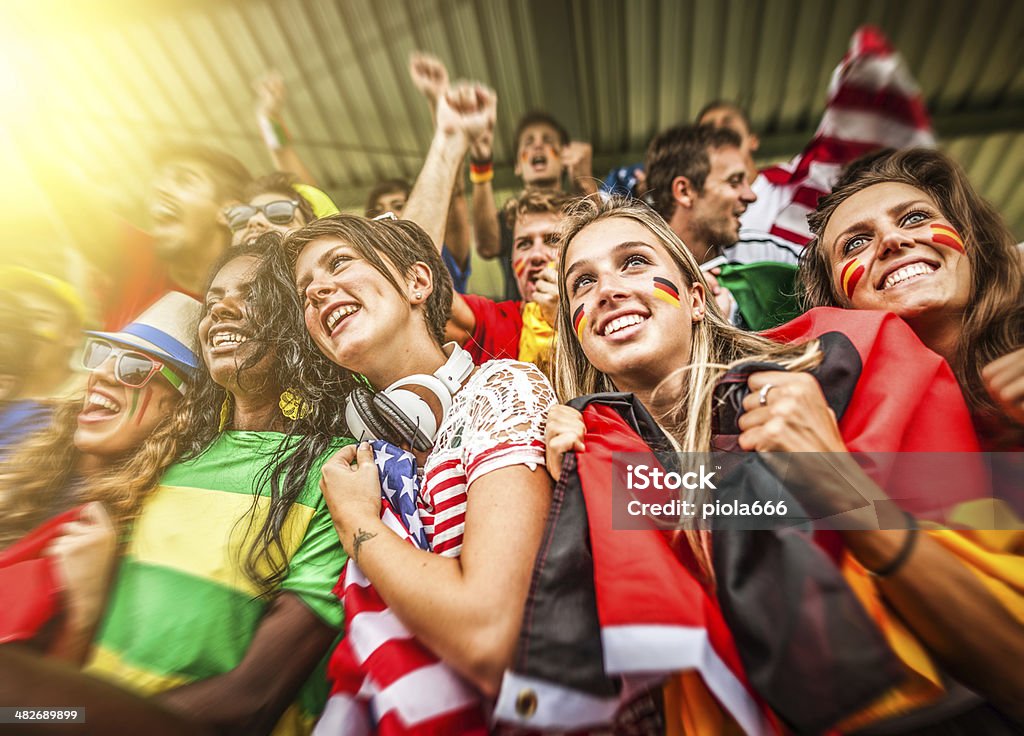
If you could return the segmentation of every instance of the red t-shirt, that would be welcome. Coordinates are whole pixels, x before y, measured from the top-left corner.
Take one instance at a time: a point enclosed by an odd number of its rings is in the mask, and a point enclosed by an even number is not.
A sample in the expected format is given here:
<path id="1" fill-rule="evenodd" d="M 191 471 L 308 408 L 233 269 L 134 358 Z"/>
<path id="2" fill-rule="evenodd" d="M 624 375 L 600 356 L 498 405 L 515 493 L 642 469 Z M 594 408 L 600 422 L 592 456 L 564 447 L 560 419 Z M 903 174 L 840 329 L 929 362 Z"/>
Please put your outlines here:
<path id="1" fill-rule="evenodd" d="M 496 302 L 478 295 L 466 294 L 462 296 L 473 313 L 476 321 L 475 329 L 464 347 L 471 355 L 475 364 L 480 365 L 489 360 L 496 359 L 507 359 L 518 360 L 520 337 L 523 323 L 521 314 L 522 300 L 515 300 Z"/>

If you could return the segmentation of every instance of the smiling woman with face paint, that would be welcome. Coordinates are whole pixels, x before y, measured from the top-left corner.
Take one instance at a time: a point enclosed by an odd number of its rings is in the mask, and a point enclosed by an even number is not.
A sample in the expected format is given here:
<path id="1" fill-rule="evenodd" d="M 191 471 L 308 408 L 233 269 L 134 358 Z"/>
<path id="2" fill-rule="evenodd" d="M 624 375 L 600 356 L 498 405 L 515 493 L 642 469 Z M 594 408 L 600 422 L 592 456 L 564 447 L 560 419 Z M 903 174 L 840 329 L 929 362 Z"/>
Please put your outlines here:
<path id="1" fill-rule="evenodd" d="M 7 530 L 26 529 L 80 501 L 100 500 L 108 503 L 115 519 L 128 520 L 138 502 L 138 497 L 94 498 L 88 491 L 90 480 L 118 472 L 132 457 L 133 452 L 168 419 L 191 382 L 198 360 L 191 346 L 201 304 L 185 295 L 172 291 L 118 333 L 89 333 L 82 360 L 89 373 L 84 403 L 70 402 L 60 409 L 50 431 L 29 440 L 6 465 L 0 479 L 4 503 L 1 525 Z"/>
<path id="2" fill-rule="evenodd" d="M 191 345 L 201 304 L 181 293 L 169 293 L 118 333 L 89 333 L 82 363 L 90 371 L 85 402 L 68 402 L 58 409 L 51 428 L 25 441 L 0 474 L 0 547 L 8 545 L 47 519 L 86 502 L 81 518 L 68 524 L 54 546 L 66 590 L 68 621 L 51 651 L 75 660 L 85 645 L 103 605 L 107 574 L 114 550 L 114 529 L 125 525 L 135 514 L 142 497 L 133 493 L 108 494 L 96 488 L 100 482 L 124 469 L 147 437 L 166 423 L 194 375 L 197 359 Z"/>
<path id="3" fill-rule="evenodd" d="M 809 219 L 815 238 L 808 244 L 799 273 L 809 305 L 892 311 L 905 320 L 926 345 L 950 363 L 975 414 L 982 445 L 990 449 L 1024 449 L 1024 265 L 1012 235 L 995 210 L 978 195 L 960 168 L 943 154 L 930 149 L 914 149 L 875 156 L 852 169 Z"/>
<path id="4" fill-rule="evenodd" d="M 811 476 L 789 490 L 801 504 L 820 504 L 824 516 L 843 512 L 850 487 L 885 498 L 869 478 L 848 461 L 847 446 L 870 451 L 894 451 L 921 435 L 924 428 L 910 421 L 900 435 L 863 433 L 856 395 L 841 406 L 834 403 L 837 387 L 852 379 L 860 391 L 880 380 L 842 360 L 842 327 L 830 327 L 815 344 L 780 345 L 729 326 L 706 297 L 707 287 L 691 254 L 659 217 L 645 207 L 614 201 L 598 203 L 583 200 L 568 216 L 559 268 L 560 308 L 556 341 L 555 385 L 563 401 L 596 392 L 629 392 L 647 409 L 677 450 L 706 453 L 709 448 L 829 454 L 854 480 L 820 497 Z M 872 605 L 879 616 L 891 606 L 928 653 L 977 690 L 1002 705 L 1019 703 L 1019 689 L 1011 685 L 1014 656 L 1008 650 L 1020 651 L 1019 622 L 973 574 L 976 570 L 927 534 L 869 525 L 870 521 L 838 532 L 842 577 L 855 568 L 861 591 L 877 586 Z M 547 435 L 548 468 L 560 469 L 564 452 L 589 450 L 584 419 L 576 409 L 558 405 L 549 416 Z M 702 569 L 705 587 L 718 591 L 723 606 L 729 605 L 733 578 L 719 579 L 718 546 L 712 556 L 712 534 L 683 519 L 674 543 L 681 542 Z M 948 420 L 968 426 L 967 412 L 945 367 L 935 360 L 945 373 Z M 924 356 L 914 352 L 915 339 L 898 320 L 890 318 L 889 327 L 900 333 L 909 365 L 897 368 L 903 373 L 914 371 Z M 777 596 L 731 609 L 730 627 L 737 625 L 737 614 L 767 617 Z M 766 564 L 776 584 L 803 564 L 773 568 L 771 555 L 748 568 L 748 576 Z M 802 321 L 829 319 L 832 326 L 848 318 L 836 310 L 817 310 Z M 827 666 L 855 667 L 861 655 L 850 652 Z M 865 708 L 865 699 L 851 713 L 876 721 L 882 716 Z M 815 625 L 811 605 L 804 610 L 811 618 L 779 618 L 784 622 Z M 729 386 L 745 382 L 747 390 L 737 406 Z M 809 560 L 824 561 L 813 543 L 804 552 Z M 741 652 L 746 663 L 763 652 L 756 647 Z M 928 382 L 935 365 L 922 369 L 920 382 Z M 773 370 L 743 364 L 766 362 L 779 366 Z M 840 574 L 830 561 L 821 569 L 833 576 Z M 849 319 L 849 324 L 867 325 L 866 316 Z M 834 683 L 844 689 L 854 681 L 852 677 Z M 787 638 L 765 642 L 767 651 Z M 890 713 L 914 709 L 906 702 Z M 969 632 L 985 630 L 985 642 Z M 960 710 L 989 707 L 974 702 Z M 874 408 L 864 408 L 867 425 Z M 873 579 L 864 570 L 878 571 Z"/>
<path id="5" fill-rule="evenodd" d="M 140 703 L 133 709 L 151 713 L 147 733 L 173 727 L 170 710 L 194 723 L 197 732 L 214 728 L 223 733 L 308 732 L 323 703 L 322 673 L 309 679 L 337 634 L 344 613 L 331 592 L 345 560 L 317 486 L 321 464 L 343 443 L 340 404 L 326 400 L 311 402 L 286 390 L 298 373 L 296 338 L 309 341 L 281 307 L 293 292 L 254 291 L 253 278 L 266 249 L 280 247 L 279 235 L 268 234 L 225 255 L 212 274 L 198 328 L 201 362 L 188 392 L 171 418 L 150 437 L 122 471 L 98 484 L 96 493 L 133 494 L 142 498 L 86 671 L 127 691 L 152 697 L 161 707 L 153 710 Z M 96 733 L 121 733 L 108 689 L 94 685 L 96 679 L 64 675 L 26 682 L 45 682 L 46 691 L 87 706 Z M 347 373 L 339 369 L 319 375 L 321 384 L 337 397 L 353 386 Z M 100 406 L 109 411 L 109 397 L 101 397 Z"/>

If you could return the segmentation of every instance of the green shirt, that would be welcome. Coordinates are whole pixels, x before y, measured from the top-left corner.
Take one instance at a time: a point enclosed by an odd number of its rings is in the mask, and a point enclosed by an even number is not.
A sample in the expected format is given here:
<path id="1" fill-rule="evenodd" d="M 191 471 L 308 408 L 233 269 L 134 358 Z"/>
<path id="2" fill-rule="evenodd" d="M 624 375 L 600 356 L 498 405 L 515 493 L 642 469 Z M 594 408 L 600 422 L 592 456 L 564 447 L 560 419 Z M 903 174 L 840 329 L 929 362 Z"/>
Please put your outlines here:
<path id="1" fill-rule="evenodd" d="M 242 661 L 269 603 L 245 574 L 244 563 L 251 541 L 263 524 L 269 504 L 269 482 L 261 474 L 284 435 L 275 432 L 223 432 L 198 458 L 173 465 L 144 504 L 114 586 L 89 668 L 92 672 L 147 695 L 228 672 Z M 290 569 L 279 590 L 295 594 L 329 626 L 340 628 L 344 617 L 340 602 L 332 592 L 346 559 L 318 486 L 321 466 L 338 449 L 353 440 L 337 440 L 310 468 L 305 486 L 290 510 L 280 534 Z M 321 672 L 315 673 L 300 699 L 300 713 L 290 709 L 275 732 L 308 732 L 326 699 L 326 681 Z M 253 486 L 263 481 L 253 514 Z"/>

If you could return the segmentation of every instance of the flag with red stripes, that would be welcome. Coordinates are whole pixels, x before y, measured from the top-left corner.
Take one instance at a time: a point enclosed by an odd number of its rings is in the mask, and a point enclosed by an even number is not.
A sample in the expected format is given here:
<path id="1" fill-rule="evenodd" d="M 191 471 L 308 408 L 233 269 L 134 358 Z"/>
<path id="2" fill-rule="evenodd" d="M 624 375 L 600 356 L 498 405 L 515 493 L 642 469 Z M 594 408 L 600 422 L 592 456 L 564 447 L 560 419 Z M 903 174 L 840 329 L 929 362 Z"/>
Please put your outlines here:
<path id="1" fill-rule="evenodd" d="M 740 242 L 806 245 L 811 237 L 806 218 L 816 207 L 819 198 L 830 192 L 845 165 L 861 156 L 881 148 L 901 148 L 936 145 L 923 95 L 903 60 L 877 28 L 866 26 L 855 31 L 848 51 L 832 74 L 825 111 L 816 133 L 804 151 L 787 163 L 765 168 L 752 186 L 758 198 L 745 212 L 741 222 Z"/>
<path id="2" fill-rule="evenodd" d="M 79 506 L 46 521 L 0 553 L 0 640 L 0 644 L 21 641 L 30 641 L 42 633 L 47 624 L 54 620 L 61 611 L 61 586 L 54 560 L 45 554 L 46 548 L 59 536 L 64 525 L 78 518 L 83 507 Z"/>
<path id="3" fill-rule="evenodd" d="M 314 732 L 317 736 L 357 736 L 376 733 L 386 736 L 482 735 L 488 733 L 479 693 L 415 639 L 384 602 L 353 560 L 348 560 L 335 592 L 343 602 L 346 615 L 346 634 L 330 658 L 328 675 L 332 682 L 331 696 Z M 414 456 L 382 441 L 372 442 L 382 488 L 382 522 L 405 541 L 421 549 L 428 549 L 418 509 L 419 484 Z"/>

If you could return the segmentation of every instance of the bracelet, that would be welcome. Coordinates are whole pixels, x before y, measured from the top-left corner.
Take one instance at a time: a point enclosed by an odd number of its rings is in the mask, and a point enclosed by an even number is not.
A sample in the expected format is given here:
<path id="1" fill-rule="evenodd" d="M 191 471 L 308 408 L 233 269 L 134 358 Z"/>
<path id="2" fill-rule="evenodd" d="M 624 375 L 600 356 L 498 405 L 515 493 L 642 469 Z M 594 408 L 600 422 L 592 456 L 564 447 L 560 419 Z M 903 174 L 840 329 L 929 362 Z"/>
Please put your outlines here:
<path id="1" fill-rule="evenodd" d="M 904 515 L 907 521 L 907 534 L 900 549 L 894 558 L 880 569 L 876 571 L 872 570 L 867 570 L 870 575 L 876 578 L 886 578 L 891 576 L 899 570 L 908 560 L 915 546 L 918 534 L 919 528 L 916 518 L 908 512 L 904 511 Z"/>
<path id="2" fill-rule="evenodd" d="M 493 162 L 488 162 L 485 164 L 478 164 L 471 161 L 469 179 L 474 184 L 480 184 L 492 181 L 494 176 Z"/>
<path id="3" fill-rule="evenodd" d="M 470 161 L 471 165 L 479 167 L 484 167 L 491 166 L 493 162 L 493 157 L 489 157 L 482 159 L 478 159 L 472 156 L 472 153 L 470 156 Z"/>
<path id="4" fill-rule="evenodd" d="M 258 117 L 258 123 L 262 137 L 267 147 L 273 152 L 290 145 L 290 137 L 284 125 L 279 121 L 260 114 Z"/>

